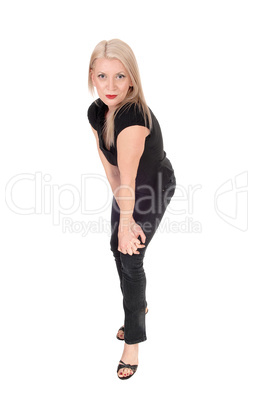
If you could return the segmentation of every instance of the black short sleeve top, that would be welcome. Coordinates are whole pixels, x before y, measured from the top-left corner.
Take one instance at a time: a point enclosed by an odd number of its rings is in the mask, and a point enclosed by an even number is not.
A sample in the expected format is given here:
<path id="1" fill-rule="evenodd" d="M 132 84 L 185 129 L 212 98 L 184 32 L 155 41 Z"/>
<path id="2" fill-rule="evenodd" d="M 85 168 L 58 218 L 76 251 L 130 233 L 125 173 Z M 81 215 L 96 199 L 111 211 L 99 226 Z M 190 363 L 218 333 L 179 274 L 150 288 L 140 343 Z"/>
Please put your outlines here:
<path id="1" fill-rule="evenodd" d="M 152 127 L 149 134 L 145 140 L 145 147 L 142 156 L 141 156 L 136 178 L 136 191 L 141 193 L 150 194 L 150 185 L 156 192 L 159 179 L 161 181 L 160 186 L 164 187 L 171 177 L 174 172 L 174 170 L 163 148 L 163 140 L 160 126 L 153 112 L 149 108 L 152 119 Z M 110 151 L 106 148 L 102 134 L 105 121 L 105 115 L 108 109 L 107 105 L 103 103 L 102 99 L 98 99 L 91 104 L 88 110 L 88 119 L 91 125 L 97 132 L 99 142 L 99 146 L 109 163 L 116 166 L 118 165 L 117 160 L 117 137 L 125 128 L 136 125 L 145 126 L 145 120 L 142 113 L 139 109 L 138 105 L 133 104 L 123 108 L 116 115 L 114 123 L 114 146 L 110 146 Z M 148 121 L 147 119 L 147 126 L 149 129 Z M 160 179 L 158 173 L 161 172 Z"/>

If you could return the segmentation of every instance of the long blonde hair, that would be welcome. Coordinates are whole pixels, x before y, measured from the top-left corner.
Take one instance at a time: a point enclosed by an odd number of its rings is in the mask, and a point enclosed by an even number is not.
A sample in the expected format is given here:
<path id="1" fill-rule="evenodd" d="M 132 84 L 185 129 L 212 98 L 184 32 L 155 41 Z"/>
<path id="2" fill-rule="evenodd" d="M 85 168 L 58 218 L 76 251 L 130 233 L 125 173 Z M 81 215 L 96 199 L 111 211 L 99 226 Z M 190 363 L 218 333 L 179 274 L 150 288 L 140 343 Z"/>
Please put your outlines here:
<path id="1" fill-rule="evenodd" d="M 107 117 L 103 130 L 104 137 L 106 146 L 109 147 L 114 144 L 114 120 L 117 113 L 125 106 L 130 106 L 134 104 L 138 106 L 143 115 L 146 127 L 148 120 L 150 131 L 152 126 L 152 120 L 150 111 L 146 103 L 143 92 L 141 82 L 137 61 L 133 52 L 129 45 L 118 39 L 113 39 L 108 41 L 104 40 L 98 43 L 91 56 L 89 67 L 89 71 L 88 86 L 90 91 L 94 96 L 94 88 L 91 76 L 91 73 L 94 68 L 95 61 L 99 58 L 118 59 L 124 66 L 127 70 L 133 85 L 134 86 L 130 87 L 125 99 L 118 105 L 115 113 Z"/>

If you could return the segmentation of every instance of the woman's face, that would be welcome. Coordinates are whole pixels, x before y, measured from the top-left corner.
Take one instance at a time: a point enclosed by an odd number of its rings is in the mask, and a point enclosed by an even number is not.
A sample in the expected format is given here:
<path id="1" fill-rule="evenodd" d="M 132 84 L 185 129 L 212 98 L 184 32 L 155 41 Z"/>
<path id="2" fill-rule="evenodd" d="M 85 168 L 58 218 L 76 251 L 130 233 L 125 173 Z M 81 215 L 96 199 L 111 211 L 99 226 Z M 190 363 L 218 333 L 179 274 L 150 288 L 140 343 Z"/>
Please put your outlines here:
<path id="1" fill-rule="evenodd" d="M 117 59 L 109 60 L 105 58 L 100 58 L 95 61 L 94 69 L 91 72 L 91 76 L 93 84 L 96 87 L 98 95 L 103 102 L 108 106 L 109 110 L 114 110 L 118 104 L 124 100 L 132 83 L 129 75 L 123 64 Z"/>

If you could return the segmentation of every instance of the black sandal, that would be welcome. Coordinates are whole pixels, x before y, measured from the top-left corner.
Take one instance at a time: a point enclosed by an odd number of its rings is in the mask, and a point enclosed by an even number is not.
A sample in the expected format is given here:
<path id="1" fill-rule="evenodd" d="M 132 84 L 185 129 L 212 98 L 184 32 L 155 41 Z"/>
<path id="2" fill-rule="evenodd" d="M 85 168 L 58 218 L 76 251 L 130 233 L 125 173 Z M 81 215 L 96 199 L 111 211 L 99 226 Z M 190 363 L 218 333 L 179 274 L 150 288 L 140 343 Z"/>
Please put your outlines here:
<path id="1" fill-rule="evenodd" d="M 133 372 L 134 373 L 127 376 L 120 377 L 118 376 L 119 379 L 123 380 L 128 379 L 134 375 L 137 370 L 138 366 L 139 365 L 135 365 L 125 364 L 121 359 L 120 362 L 121 363 L 123 364 L 119 364 L 117 370 L 117 375 L 120 369 L 128 368 L 132 370 Z"/>
<path id="2" fill-rule="evenodd" d="M 125 332 L 124 331 L 124 326 L 123 326 L 119 328 L 118 332 L 121 331 Z M 119 340 L 124 341 L 124 337 L 123 339 L 119 337 L 116 335 L 116 338 Z M 147 308 L 147 312 L 144 314 L 147 314 L 149 310 Z"/>

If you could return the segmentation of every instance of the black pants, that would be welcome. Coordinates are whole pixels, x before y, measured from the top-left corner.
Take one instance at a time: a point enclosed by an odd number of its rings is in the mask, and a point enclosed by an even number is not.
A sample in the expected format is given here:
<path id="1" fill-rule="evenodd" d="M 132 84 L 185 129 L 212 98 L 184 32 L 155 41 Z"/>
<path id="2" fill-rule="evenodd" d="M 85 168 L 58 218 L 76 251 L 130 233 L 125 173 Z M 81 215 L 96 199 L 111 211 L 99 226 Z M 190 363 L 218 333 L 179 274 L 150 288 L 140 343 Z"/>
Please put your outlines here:
<path id="1" fill-rule="evenodd" d="M 146 277 L 143 265 L 143 261 L 147 248 L 161 221 L 167 207 L 174 194 L 176 186 L 176 181 L 174 173 L 173 173 L 168 183 L 158 192 L 153 197 L 147 196 L 138 192 L 135 193 L 135 208 L 133 214 L 134 219 L 141 227 L 146 236 L 145 247 L 137 250 L 141 253 L 131 255 L 122 253 L 118 251 L 118 230 L 120 211 L 114 196 L 112 201 L 111 220 L 111 236 L 110 245 L 115 259 L 120 281 L 120 285 L 123 296 L 123 305 L 125 314 L 124 329 L 124 339 L 127 344 L 135 344 L 146 340 L 145 311 L 147 306 L 146 295 Z"/>

